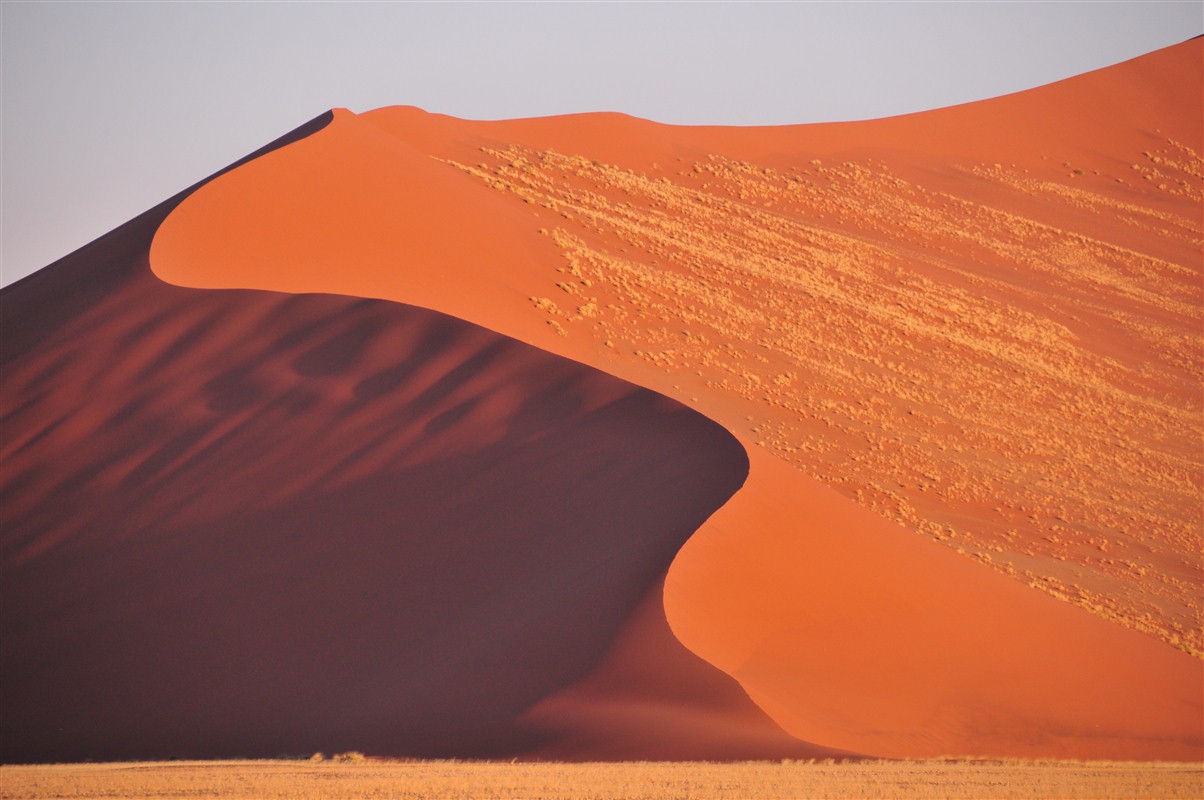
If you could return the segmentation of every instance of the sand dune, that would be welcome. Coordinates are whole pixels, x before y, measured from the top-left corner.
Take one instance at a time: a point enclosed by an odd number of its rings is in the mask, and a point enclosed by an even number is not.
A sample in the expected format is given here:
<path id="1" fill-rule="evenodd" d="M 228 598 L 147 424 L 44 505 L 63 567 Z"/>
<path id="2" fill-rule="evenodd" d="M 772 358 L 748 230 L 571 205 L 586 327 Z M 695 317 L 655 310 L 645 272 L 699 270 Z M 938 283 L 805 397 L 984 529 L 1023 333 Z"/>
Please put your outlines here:
<path id="1" fill-rule="evenodd" d="M 194 195 L 157 236 L 155 270 L 183 285 L 336 292 L 400 299 L 453 313 L 690 401 L 751 444 L 761 445 L 867 507 L 1098 614 L 1192 652 L 1204 652 L 1199 625 L 1199 456 L 1192 444 L 1199 429 L 1199 214 L 1203 169 L 1190 144 L 1201 139 L 1197 40 L 1122 65 L 1019 95 L 923 114 L 866 123 L 759 129 L 674 128 L 612 114 L 477 124 L 400 108 L 338 117 L 324 134 Z M 303 235 L 289 235 L 285 211 L 315 221 Z M 198 241 L 187 233 L 221 221 L 222 236 Z M 425 148 L 462 176 L 417 156 Z M 460 214 L 413 214 L 424 203 Z"/>
<path id="2" fill-rule="evenodd" d="M 256 755 L 351 749 L 399 755 L 737 759 L 838 754 L 1201 758 L 1200 509 L 1201 198 L 1200 39 L 1131 62 L 1015 96 L 875 122 L 751 129 L 673 127 L 613 114 L 475 123 L 404 107 L 329 115 L 2 293 L 4 760 Z"/>
<path id="3" fill-rule="evenodd" d="M 551 748 L 564 758 L 589 754 L 593 742 L 567 743 L 557 719 L 576 713 L 571 697 L 530 721 L 527 709 L 590 675 L 636 610 L 659 598 L 662 576 L 683 541 L 745 480 L 746 453 L 720 426 L 664 397 L 453 318 L 396 303 L 319 295 L 194 291 L 163 284 L 147 268 L 149 240 L 178 197 L 4 292 L 4 382 L 3 695 L 4 761 L 295 754 L 356 749 L 391 754 L 508 756 Z M 767 748 L 788 756 L 827 753 L 782 733 L 728 678 L 686 651 L 665 629 L 641 637 L 674 660 L 643 664 L 643 678 L 676 685 L 679 705 L 714 702 L 673 677 L 729 686 L 724 710 L 759 747 L 733 746 L 722 723 L 709 731 L 679 729 L 664 697 L 627 697 L 632 718 L 607 729 L 611 741 L 639 729 L 624 751 L 635 758 L 668 751 L 731 758 Z"/>
<path id="4" fill-rule="evenodd" d="M 1200 40 L 1024 94 L 875 122 L 761 129 L 677 128 L 612 114 L 475 123 L 403 108 L 337 116 L 323 132 L 217 180 L 189 198 L 159 229 L 150 258 L 157 275 L 179 285 L 335 292 L 403 300 L 460 316 L 687 402 L 735 433 L 753 457 L 748 484 L 686 547 L 667 577 L 667 618 L 682 642 L 730 674 L 787 730 L 820 744 L 883 755 L 963 754 L 1197 758 L 1201 755 L 1199 629 L 1199 495 L 1200 210 L 1204 173 L 1199 154 Z"/>

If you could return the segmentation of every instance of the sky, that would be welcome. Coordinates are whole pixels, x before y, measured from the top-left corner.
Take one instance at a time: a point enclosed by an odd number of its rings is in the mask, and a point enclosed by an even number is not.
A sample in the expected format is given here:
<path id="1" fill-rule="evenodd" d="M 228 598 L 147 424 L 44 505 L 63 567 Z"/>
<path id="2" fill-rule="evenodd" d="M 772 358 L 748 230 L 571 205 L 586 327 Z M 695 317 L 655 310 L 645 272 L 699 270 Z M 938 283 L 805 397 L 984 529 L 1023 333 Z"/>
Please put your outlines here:
<path id="1" fill-rule="evenodd" d="M 594 111 L 616 111 L 674 124 L 765 125 L 876 118 L 994 97 L 1114 64 L 1204 33 L 1204 4 L 1198 0 L 1127 2 L 496 2 L 140 2 L 0 2 L 0 283 L 6 285 L 70 252 L 332 106 L 361 111 L 401 103 L 466 118 L 495 119 Z"/>

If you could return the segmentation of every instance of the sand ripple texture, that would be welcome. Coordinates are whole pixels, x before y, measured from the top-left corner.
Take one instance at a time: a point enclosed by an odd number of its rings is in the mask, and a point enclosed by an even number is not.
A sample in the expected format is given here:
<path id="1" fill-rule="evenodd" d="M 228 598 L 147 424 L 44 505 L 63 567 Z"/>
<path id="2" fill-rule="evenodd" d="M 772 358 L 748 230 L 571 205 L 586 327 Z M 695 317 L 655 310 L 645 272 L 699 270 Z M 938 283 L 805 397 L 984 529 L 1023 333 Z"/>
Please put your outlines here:
<path id="1" fill-rule="evenodd" d="M 482 161 L 461 168 L 497 189 L 561 214 L 560 224 L 543 230 L 565 254 L 530 304 L 558 336 L 590 336 L 625 355 L 725 394 L 744 407 L 752 440 L 864 506 L 1060 598 L 1201 655 L 1199 526 L 1201 405 L 1200 204 L 1204 159 L 1183 143 L 1168 139 L 1132 157 L 1131 170 L 1110 174 L 1065 163 L 1030 170 L 1013 165 L 970 163 L 947 165 L 939 183 L 879 158 L 811 161 L 781 169 L 713 155 L 643 173 L 552 150 L 485 149 Z"/>

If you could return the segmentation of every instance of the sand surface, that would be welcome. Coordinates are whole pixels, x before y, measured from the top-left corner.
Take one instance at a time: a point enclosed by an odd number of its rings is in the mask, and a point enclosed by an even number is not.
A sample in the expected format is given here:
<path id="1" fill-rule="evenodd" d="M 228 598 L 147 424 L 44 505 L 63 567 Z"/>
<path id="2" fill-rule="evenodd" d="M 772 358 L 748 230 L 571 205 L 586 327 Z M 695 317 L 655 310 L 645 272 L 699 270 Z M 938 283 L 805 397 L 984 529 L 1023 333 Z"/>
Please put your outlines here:
<path id="1" fill-rule="evenodd" d="M 831 754 L 785 734 L 725 675 L 688 652 L 667 630 L 660 601 L 663 575 L 681 545 L 745 480 L 748 459 L 736 440 L 704 416 L 660 395 L 457 319 L 398 303 L 322 295 L 183 289 L 161 282 L 147 268 L 150 239 L 175 198 L 4 293 L 4 373 L 3 755 L 9 761 L 272 754 L 340 750 L 437 755 L 504 755 L 545 750 L 571 758 L 603 747 L 575 740 L 532 706 L 589 675 L 636 612 L 652 622 L 626 634 L 638 674 L 625 678 L 623 714 L 606 720 L 605 745 L 633 757 Z M 673 685 L 672 700 L 639 685 Z"/>
<path id="2" fill-rule="evenodd" d="M 0 294 L 2 414 L 4 760 L 258 756 L 353 750 L 390 755 L 673 760 L 943 755 L 1198 760 L 1204 752 L 1201 611 L 1201 208 L 1200 38 L 1114 67 L 1018 95 L 882 121 L 770 128 L 680 128 L 612 114 L 477 123 L 398 106 L 360 114 L 338 109 Z"/>
<path id="3" fill-rule="evenodd" d="M 331 292 L 393 299 L 444 311 L 663 393 L 697 408 L 732 432 L 751 454 L 747 486 L 691 539 L 669 572 L 665 593 L 668 622 L 682 643 L 728 673 L 785 729 L 815 743 L 878 755 L 929 756 L 945 753 L 1110 758 L 1199 758 L 1201 742 L 1200 581 L 1201 274 L 1200 39 L 1126 63 L 1026 93 L 933 112 L 864 123 L 758 129 L 678 128 L 607 113 L 487 124 L 395 107 L 357 115 L 343 110 L 318 134 L 230 173 L 189 197 L 159 229 L 150 256 L 156 275 L 183 286 Z"/>

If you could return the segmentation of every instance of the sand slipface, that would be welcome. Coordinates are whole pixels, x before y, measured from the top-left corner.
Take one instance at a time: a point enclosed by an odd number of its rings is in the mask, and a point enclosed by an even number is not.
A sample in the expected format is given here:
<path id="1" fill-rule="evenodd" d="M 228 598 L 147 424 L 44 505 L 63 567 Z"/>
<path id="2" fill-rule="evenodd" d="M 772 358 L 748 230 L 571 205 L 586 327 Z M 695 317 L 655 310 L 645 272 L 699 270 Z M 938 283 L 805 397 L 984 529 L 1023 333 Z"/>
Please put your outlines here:
<path id="1" fill-rule="evenodd" d="M 147 250 L 159 224 L 186 192 L 0 294 L 4 304 L 3 483 L 3 761 L 256 756 L 356 750 L 397 755 L 510 756 L 553 750 L 562 758 L 587 758 L 638 724 L 647 741 L 625 743 L 628 756 L 734 757 L 771 752 L 790 757 L 830 753 L 781 732 L 727 677 L 684 649 L 662 623 L 638 634 L 639 646 L 676 660 L 626 680 L 628 719 L 574 745 L 572 697 L 528 719 L 529 710 L 590 676 L 637 611 L 659 596 L 664 573 L 683 542 L 746 479 L 747 455 L 724 429 L 673 400 L 455 318 L 392 302 L 326 295 L 180 289 L 150 273 Z M 716 715 L 740 718 L 738 736 L 720 724 L 679 737 L 663 698 L 638 692 L 640 681 L 670 683 L 675 668 L 729 694 Z M 681 714 L 714 698 L 676 687 Z M 276 144 L 311 134 L 331 120 L 327 114 Z"/>
<path id="2" fill-rule="evenodd" d="M 158 229 L 149 259 L 158 277 L 181 286 L 334 293 L 393 299 L 450 313 L 687 402 L 734 433 L 751 455 L 748 484 L 686 544 L 667 575 L 664 603 L 669 626 L 687 647 L 730 675 L 788 732 L 821 745 L 882 756 L 974 755 L 1200 759 L 1201 680 L 1199 515 L 1200 219 L 1204 169 L 1199 154 L 1200 39 L 1123 64 L 1018 95 L 882 121 L 763 129 L 677 128 L 611 114 L 486 123 L 393 107 L 359 115 L 340 110 L 322 132 L 227 174 L 191 195 Z"/>

